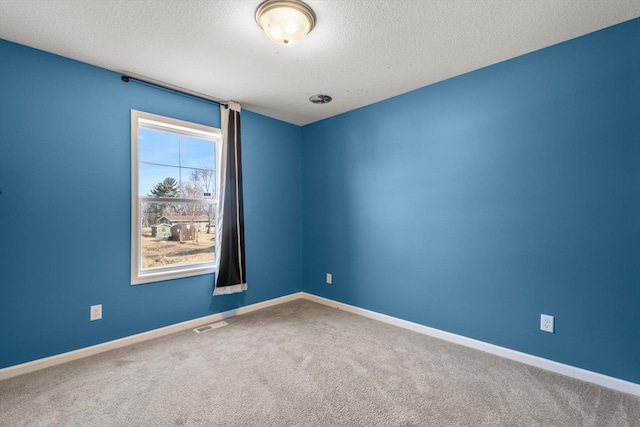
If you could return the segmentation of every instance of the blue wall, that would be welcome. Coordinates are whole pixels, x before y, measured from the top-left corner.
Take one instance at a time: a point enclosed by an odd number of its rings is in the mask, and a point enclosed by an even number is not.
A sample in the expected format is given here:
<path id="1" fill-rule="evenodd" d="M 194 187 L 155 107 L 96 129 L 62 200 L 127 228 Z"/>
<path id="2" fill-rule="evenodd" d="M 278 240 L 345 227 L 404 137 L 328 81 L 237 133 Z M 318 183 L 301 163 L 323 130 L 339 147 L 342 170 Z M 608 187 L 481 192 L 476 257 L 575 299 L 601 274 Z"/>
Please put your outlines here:
<path id="1" fill-rule="evenodd" d="M 212 297 L 213 275 L 130 286 L 130 110 L 135 109 L 219 127 L 218 106 L 135 83 L 123 84 L 119 74 L 0 40 L 0 234 L 0 368 L 14 365 L 299 291 L 301 279 L 301 128 L 245 111 L 242 116 L 246 236 L 249 289 L 246 294 Z M 103 303 L 103 320 L 89 322 L 89 305 Z"/>
<path id="2" fill-rule="evenodd" d="M 640 228 L 640 20 L 635 20 L 307 126 L 303 127 L 303 290 L 350 304 L 640 384 Z M 539 330 L 540 313 L 555 315 L 556 334 L 548 334 Z M 333 273 L 333 285 L 324 284 L 326 272 Z"/>

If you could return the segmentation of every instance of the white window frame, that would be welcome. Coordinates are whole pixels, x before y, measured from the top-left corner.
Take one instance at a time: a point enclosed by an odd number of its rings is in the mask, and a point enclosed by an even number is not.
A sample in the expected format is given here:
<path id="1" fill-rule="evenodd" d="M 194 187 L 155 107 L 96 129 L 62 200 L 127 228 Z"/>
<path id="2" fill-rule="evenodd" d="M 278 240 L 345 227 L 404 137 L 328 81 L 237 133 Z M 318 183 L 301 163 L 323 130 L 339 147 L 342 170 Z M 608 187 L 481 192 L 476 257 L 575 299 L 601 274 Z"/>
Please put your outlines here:
<path id="1" fill-rule="evenodd" d="M 141 207 L 142 203 L 147 201 L 172 203 L 183 202 L 211 203 L 217 206 L 217 190 L 215 198 L 209 199 L 163 198 L 139 197 L 139 175 L 138 138 L 140 124 L 147 128 L 152 128 L 215 141 L 216 177 L 219 164 L 222 134 L 220 129 L 208 126 L 162 116 L 135 110 L 131 110 L 131 252 L 131 285 L 147 283 L 213 273 L 216 269 L 215 261 L 161 267 L 143 270 L 141 249 L 142 223 L 140 216 Z"/>

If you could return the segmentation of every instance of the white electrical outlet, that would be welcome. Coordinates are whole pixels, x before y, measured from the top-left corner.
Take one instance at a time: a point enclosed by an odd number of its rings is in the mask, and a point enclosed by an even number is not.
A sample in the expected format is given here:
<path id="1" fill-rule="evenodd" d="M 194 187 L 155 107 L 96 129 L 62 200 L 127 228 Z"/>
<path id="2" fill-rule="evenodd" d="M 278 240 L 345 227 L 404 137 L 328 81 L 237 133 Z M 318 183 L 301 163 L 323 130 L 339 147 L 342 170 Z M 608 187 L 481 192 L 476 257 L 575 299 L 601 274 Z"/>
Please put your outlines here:
<path id="1" fill-rule="evenodd" d="M 90 308 L 90 319 L 91 321 L 98 320 L 102 319 L 102 305 L 100 304 L 98 305 L 92 305 Z"/>
<path id="2" fill-rule="evenodd" d="M 328 273 L 326 275 L 326 283 L 328 284 L 332 284 L 332 274 Z"/>
<path id="3" fill-rule="evenodd" d="M 543 314 L 541 314 L 540 327 L 541 330 L 547 332 L 554 333 L 554 316 Z"/>

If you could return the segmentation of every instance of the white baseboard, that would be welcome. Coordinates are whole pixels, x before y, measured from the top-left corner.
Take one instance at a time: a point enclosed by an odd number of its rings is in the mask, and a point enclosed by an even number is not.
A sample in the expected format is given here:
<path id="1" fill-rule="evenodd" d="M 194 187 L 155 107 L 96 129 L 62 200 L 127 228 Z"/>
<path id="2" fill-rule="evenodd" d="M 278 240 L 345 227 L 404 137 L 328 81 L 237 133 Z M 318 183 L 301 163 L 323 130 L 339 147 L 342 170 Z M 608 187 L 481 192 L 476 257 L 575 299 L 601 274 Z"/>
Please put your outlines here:
<path id="1" fill-rule="evenodd" d="M 0 369 L 0 380 L 6 379 L 93 355 L 126 346 L 233 317 L 301 298 L 413 331 L 499 356 L 567 376 L 629 394 L 640 396 L 640 384 L 630 382 L 506 348 L 440 330 L 361 308 L 303 292 L 299 292 L 281 297 L 223 312 L 183 322 L 77 350 L 5 368 Z"/>
<path id="2" fill-rule="evenodd" d="M 44 358 L 21 364 L 0 369 L 0 380 L 6 379 L 75 360 L 130 345 L 200 326 L 218 321 L 301 298 L 300 292 L 245 306 L 235 309 L 175 324 L 145 332 L 88 347 Z"/>
<path id="3" fill-rule="evenodd" d="M 640 396 L 640 384 L 630 382 L 572 366 L 480 341 L 393 317 L 303 292 L 300 297 L 315 302 L 386 323 L 423 334 L 506 358 L 570 377 L 629 394 Z"/>

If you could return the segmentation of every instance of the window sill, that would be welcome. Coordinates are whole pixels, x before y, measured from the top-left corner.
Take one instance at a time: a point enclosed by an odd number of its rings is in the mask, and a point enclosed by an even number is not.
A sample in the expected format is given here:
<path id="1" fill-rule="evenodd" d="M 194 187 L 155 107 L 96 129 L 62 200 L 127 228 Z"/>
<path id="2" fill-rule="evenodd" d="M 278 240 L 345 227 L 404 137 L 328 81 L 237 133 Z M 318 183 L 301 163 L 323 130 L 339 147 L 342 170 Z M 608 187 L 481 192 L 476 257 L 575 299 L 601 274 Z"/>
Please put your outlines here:
<path id="1" fill-rule="evenodd" d="M 140 273 L 134 272 L 131 279 L 131 285 L 135 285 L 182 278 L 215 273 L 216 268 L 212 264 L 202 265 L 197 267 L 191 266 L 184 268 L 173 268 Z"/>

